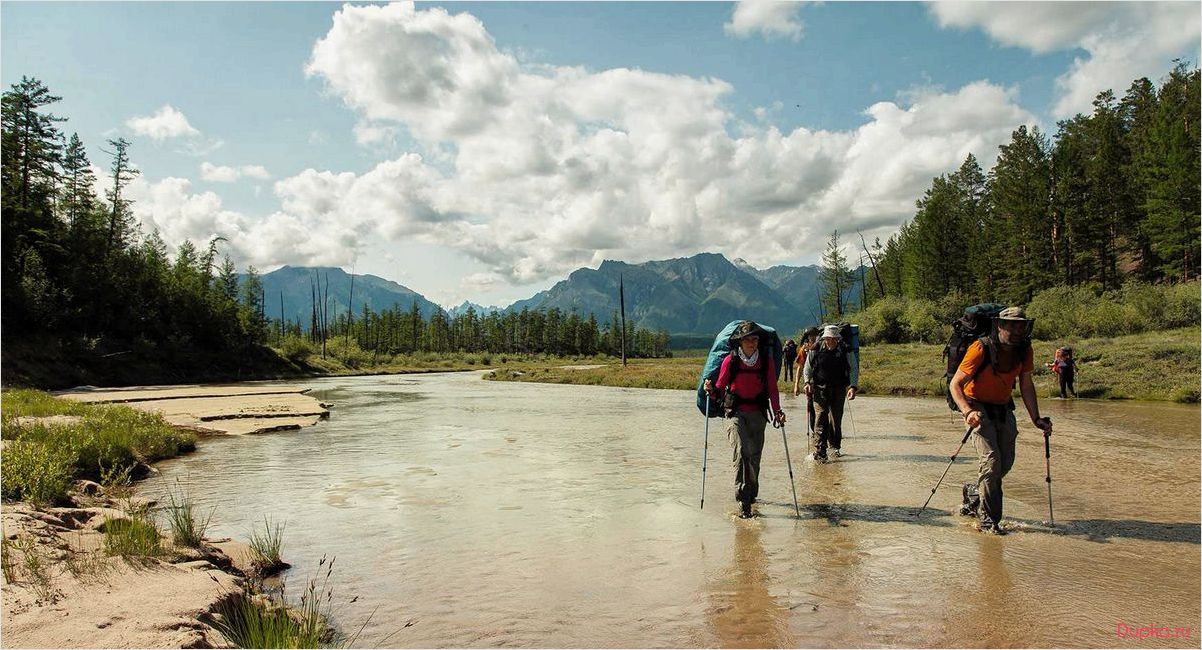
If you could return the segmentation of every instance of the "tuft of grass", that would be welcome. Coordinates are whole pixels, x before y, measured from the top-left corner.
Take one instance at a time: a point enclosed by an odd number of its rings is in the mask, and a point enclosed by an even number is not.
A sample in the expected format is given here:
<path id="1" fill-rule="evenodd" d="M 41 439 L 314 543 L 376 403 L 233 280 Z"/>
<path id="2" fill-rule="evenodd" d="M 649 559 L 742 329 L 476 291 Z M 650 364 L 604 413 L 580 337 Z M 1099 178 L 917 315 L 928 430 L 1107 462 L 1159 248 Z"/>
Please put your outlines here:
<path id="1" fill-rule="evenodd" d="M 208 511 L 202 519 L 198 518 L 195 505 L 188 495 L 182 491 L 177 495 L 175 491 L 170 491 L 169 496 L 170 506 L 166 509 L 174 543 L 193 548 L 198 548 L 210 523 L 212 516 L 215 511 L 215 506 Z"/>
<path id="2" fill-rule="evenodd" d="M 86 404 L 58 398 L 42 391 L 26 389 L 4 390 L 0 395 L 0 405 L 6 425 L 8 420 L 20 417 L 45 417 L 57 415 L 74 415 L 81 416 L 87 414 L 91 406 Z"/>
<path id="3" fill-rule="evenodd" d="M 21 568 L 30 586 L 41 600 L 54 601 L 55 591 L 51 582 L 50 566 L 38 550 L 37 540 L 28 535 L 23 535 L 8 543 L 8 554 L 17 549 L 21 555 Z M 17 582 L 15 570 L 6 569 L 4 577 L 13 583 Z"/>
<path id="4" fill-rule="evenodd" d="M 104 525 L 104 547 L 107 554 L 129 558 L 154 557 L 163 553 L 160 533 L 153 520 L 141 513 L 125 518 L 107 518 Z"/>
<path id="5" fill-rule="evenodd" d="M 284 523 L 274 523 L 265 515 L 263 530 L 253 530 L 250 535 L 250 546 L 252 557 L 252 562 L 261 576 L 271 575 L 290 566 L 282 560 L 281 554 L 283 543 Z"/>
<path id="6" fill-rule="evenodd" d="M 64 502 L 75 475 L 74 460 L 69 450 L 41 441 L 11 440 L 6 442 L 0 457 L 4 470 L 0 476 L 0 491 L 4 498 L 28 501 L 36 506 L 43 506 Z"/>
<path id="7" fill-rule="evenodd" d="M 16 569 L 16 565 L 13 556 L 13 541 L 5 537 L 0 538 L 0 567 L 5 583 L 11 584 L 17 582 Z"/>
<path id="8" fill-rule="evenodd" d="M 319 562 L 317 575 L 307 581 L 305 590 L 296 606 L 287 606 L 286 584 L 282 586 L 278 598 L 271 598 L 256 592 L 253 587 L 227 597 L 218 608 L 214 626 L 237 648 L 338 648 L 351 647 L 370 620 L 370 615 L 354 634 L 348 635 L 340 634 L 330 623 L 334 616 L 334 593 L 330 583 L 335 561 L 323 556 Z M 348 604 L 357 601 L 356 597 L 349 599 Z"/>

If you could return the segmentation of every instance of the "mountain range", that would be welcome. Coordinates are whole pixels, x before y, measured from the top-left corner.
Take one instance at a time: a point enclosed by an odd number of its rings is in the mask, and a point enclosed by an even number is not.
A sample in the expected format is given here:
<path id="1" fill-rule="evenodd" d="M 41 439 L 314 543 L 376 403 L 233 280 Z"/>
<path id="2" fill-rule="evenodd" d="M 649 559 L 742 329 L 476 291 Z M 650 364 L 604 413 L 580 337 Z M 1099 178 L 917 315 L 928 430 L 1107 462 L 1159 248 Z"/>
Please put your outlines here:
<path id="1" fill-rule="evenodd" d="M 703 253 L 690 257 L 633 264 L 606 259 L 597 269 L 580 268 L 550 288 L 504 308 L 482 306 L 467 301 L 445 311 L 452 316 L 474 309 L 478 314 L 554 308 L 587 316 L 590 312 L 601 322 L 607 322 L 619 307 L 619 282 L 624 286 L 627 319 L 638 327 L 671 332 L 676 347 L 680 338 L 700 343 L 734 319 L 749 318 L 790 334 L 819 320 L 820 286 L 818 266 L 776 266 L 760 270 L 740 259 L 731 261 L 721 254 Z M 332 316 L 347 312 L 351 276 L 338 267 L 284 267 L 261 276 L 264 288 L 266 315 L 270 318 L 284 317 L 309 325 L 313 278 L 319 278 L 324 289 L 327 277 Z M 354 309 L 357 314 L 365 303 L 377 312 L 397 305 L 407 310 L 415 301 L 426 319 L 440 307 L 412 289 L 373 275 L 355 275 L 354 280 Z M 860 290 L 858 281 L 845 295 L 851 303 L 858 302 Z"/>

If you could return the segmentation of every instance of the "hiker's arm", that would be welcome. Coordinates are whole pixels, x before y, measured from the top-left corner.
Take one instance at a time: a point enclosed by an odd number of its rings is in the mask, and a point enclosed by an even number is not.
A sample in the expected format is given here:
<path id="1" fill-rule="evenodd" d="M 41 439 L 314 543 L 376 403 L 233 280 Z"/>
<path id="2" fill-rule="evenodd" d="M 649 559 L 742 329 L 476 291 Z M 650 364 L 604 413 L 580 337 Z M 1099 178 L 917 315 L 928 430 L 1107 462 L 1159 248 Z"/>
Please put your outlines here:
<path id="1" fill-rule="evenodd" d="M 770 404 L 777 419 L 782 422 L 784 421 L 784 414 L 780 405 L 780 401 L 778 383 L 772 380 L 776 375 L 775 361 L 768 355 L 766 359 L 769 380 L 767 389 Z"/>
<path id="2" fill-rule="evenodd" d="M 730 372 L 730 362 L 733 355 L 729 355 L 721 362 L 717 381 L 713 388 L 712 397 L 716 399 L 725 391 L 731 381 Z"/>
<path id="3" fill-rule="evenodd" d="M 950 383 L 949 387 L 953 400 L 965 418 L 966 424 L 971 427 L 975 427 L 979 425 L 981 416 L 980 412 L 971 409 L 964 391 L 964 386 L 969 379 L 969 375 L 962 370 L 957 370 Z"/>
<path id="4" fill-rule="evenodd" d="M 1042 430 L 1047 434 L 1051 434 L 1052 426 L 1050 419 L 1040 417 L 1036 390 L 1033 381 L 1032 373 L 1029 371 L 1025 371 L 1020 374 L 1019 381 L 1020 392 L 1024 404 L 1032 422 L 1036 427 Z"/>
<path id="5" fill-rule="evenodd" d="M 796 360 L 795 380 L 793 392 L 796 397 L 800 392 L 802 381 L 802 377 L 805 367 L 805 360 L 807 356 L 804 348 L 800 348 Z"/>

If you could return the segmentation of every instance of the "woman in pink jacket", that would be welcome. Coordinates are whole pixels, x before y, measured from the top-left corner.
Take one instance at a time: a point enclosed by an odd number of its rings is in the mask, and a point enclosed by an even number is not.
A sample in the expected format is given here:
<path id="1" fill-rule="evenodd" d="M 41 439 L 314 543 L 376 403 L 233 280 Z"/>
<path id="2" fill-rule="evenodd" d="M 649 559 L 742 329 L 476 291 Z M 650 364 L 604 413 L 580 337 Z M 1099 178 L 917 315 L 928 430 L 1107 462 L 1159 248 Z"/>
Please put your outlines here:
<path id="1" fill-rule="evenodd" d="M 753 516 L 751 506 L 756 500 L 759 485 L 758 477 L 769 409 L 782 424 L 786 417 L 781 409 L 776 379 L 776 368 L 770 354 L 760 354 L 759 339 L 765 333 L 754 322 L 748 321 L 738 327 L 731 337 L 732 352 L 723 360 L 716 385 L 707 379 L 705 387 L 712 399 L 721 399 L 726 416 L 729 420 L 727 434 L 732 447 L 735 466 L 736 499 L 741 505 L 740 517 L 747 518 Z"/>

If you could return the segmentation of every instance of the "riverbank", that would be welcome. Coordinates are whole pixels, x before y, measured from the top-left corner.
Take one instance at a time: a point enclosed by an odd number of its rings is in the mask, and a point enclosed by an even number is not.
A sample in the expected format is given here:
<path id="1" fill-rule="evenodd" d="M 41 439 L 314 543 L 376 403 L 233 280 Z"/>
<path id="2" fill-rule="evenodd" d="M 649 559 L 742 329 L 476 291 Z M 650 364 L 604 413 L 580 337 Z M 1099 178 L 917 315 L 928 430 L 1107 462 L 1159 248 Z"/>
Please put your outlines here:
<path id="1" fill-rule="evenodd" d="M 1110 338 L 1062 339 L 1034 342 L 1036 366 L 1034 377 L 1038 394 L 1043 398 L 1059 397 L 1058 377 L 1042 364 L 1051 361 L 1056 348 L 1069 345 L 1074 348 L 1079 368 L 1076 383 L 1078 396 L 1085 398 L 1197 403 L 1199 399 L 1200 353 L 1200 328 L 1171 330 Z M 488 380 L 691 390 L 695 388 L 704 357 L 632 360 L 626 368 L 612 361 L 599 368 L 571 369 L 555 363 L 541 363 L 518 369 L 502 369 L 485 374 Z M 861 348 L 860 392 L 870 395 L 943 396 L 942 377 L 945 365 L 942 346 L 922 344 L 877 344 Z M 793 387 L 782 380 L 779 385 L 783 392 Z"/>
<path id="2" fill-rule="evenodd" d="M 287 566 L 279 557 L 282 530 L 266 521 L 247 544 L 204 536 L 212 514 L 199 511 L 185 492 L 173 489 L 166 504 L 134 497 L 134 480 L 156 473 L 151 464 L 195 450 L 198 430 L 207 433 L 245 433 L 248 426 L 299 428 L 297 413 L 320 403 L 287 387 L 242 387 L 183 387 L 112 391 L 84 391 L 67 400 L 29 389 L 3 392 L 3 548 L 3 621 L 6 646 L 29 647 L 276 647 L 273 643 L 299 643 L 306 648 L 330 633 L 324 612 L 303 607 L 299 613 L 262 594 L 261 579 Z M 275 639 L 249 636 L 252 627 L 272 630 Z M 210 426 L 191 425 L 191 418 Z"/>

